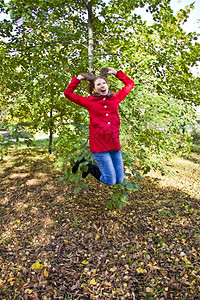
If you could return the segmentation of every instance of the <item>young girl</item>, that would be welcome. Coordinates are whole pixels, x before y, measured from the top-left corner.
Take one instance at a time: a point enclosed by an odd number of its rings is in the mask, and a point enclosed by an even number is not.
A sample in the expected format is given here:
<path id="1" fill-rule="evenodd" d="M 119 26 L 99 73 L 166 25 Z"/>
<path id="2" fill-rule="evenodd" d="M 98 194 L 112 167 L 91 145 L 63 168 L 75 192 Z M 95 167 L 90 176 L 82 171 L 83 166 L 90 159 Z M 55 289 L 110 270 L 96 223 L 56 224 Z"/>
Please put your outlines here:
<path id="1" fill-rule="evenodd" d="M 89 142 L 90 146 L 90 150 L 98 166 L 98 167 L 88 162 L 88 171 L 81 174 L 85 178 L 89 173 L 109 187 L 122 182 L 124 177 L 123 164 L 120 148 L 119 135 L 120 118 L 119 120 L 118 109 L 119 103 L 125 98 L 132 89 L 134 85 L 134 81 L 124 74 L 121 70 L 117 72 L 114 68 L 103 68 L 100 73 L 100 76 L 96 77 L 92 74 L 88 74 L 82 73 L 76 78 L 73 77 L 70 83 L 63 94 L 71 101 L 84 107 L 89 111 L 90 117 L 90 123 L 89 127 L 90 135 Z M 107 74 L 113 74 L 117 78 L 123 82 L 126 85 L 114 95 L 109 89 L 107 78 Z M 89 86 L 90 96 L 88 97 L 84 97 L 73 92 L 79 84 L 84 78 L 90 82 Z M 80 163 L 86 161 L 83 159 L 75 163 L 77 164 L 72 169 L 73 174 L 77 171 Z"/>

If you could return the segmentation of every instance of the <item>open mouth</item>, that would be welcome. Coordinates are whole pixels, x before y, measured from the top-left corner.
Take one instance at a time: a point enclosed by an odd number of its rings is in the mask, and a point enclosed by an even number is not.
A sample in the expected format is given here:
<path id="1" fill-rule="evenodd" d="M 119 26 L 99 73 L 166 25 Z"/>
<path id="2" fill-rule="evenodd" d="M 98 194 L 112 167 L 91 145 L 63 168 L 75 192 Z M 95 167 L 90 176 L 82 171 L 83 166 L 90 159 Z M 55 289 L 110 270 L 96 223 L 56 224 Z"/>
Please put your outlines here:
<path id="1" fill-rule="evenodd" d="M 101 90 L 101 93 L 106 93 L 106 89 L 102 89 L 104 90 Z"/>

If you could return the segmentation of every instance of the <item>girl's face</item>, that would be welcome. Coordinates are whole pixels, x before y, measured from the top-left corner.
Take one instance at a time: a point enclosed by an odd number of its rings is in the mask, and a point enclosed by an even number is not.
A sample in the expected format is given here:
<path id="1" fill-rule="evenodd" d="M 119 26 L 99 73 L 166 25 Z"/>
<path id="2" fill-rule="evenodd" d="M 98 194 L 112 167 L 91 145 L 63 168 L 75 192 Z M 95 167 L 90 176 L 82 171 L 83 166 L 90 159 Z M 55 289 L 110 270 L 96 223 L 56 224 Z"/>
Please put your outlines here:
<path id="1" fill-rule="evenodd" d="M 99 94 L 100 95 L 104 96 L 107 95 L 109 90 L 107 82 L 102 78 L 97 78 L 94 83 L 94 92 Z"/>

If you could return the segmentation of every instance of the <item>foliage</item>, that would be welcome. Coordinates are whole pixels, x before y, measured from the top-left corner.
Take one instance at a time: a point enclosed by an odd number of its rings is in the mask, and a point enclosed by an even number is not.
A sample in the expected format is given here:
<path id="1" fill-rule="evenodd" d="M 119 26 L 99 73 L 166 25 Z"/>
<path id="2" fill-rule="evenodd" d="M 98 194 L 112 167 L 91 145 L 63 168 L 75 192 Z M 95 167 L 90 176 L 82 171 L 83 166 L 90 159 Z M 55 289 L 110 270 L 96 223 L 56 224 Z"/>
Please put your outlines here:
<path id="1" fill-rule="evenodd" d="M 32 123 L 23 122 L 19 122 L 21 123 L 12 124 L 14 123 L 8 124 L 4 123 L 1 127 L 0 125 L 0 130 L 3 130 L 1 134 L 0 132 L 0 160 L 4 159 L 3 158 L 7 153 L 7 149 L 11 146 L 20 144 L 20 140 L 22 139 L 24 143 L 28 146 L 30 146 L 32 143 L 32 139 L 30 138 L 33 138 L 30 131 L 30 128 L 28 132 L 27 129 L 31 124 Z"/>
<path id="2" fill-rule="evenodd" d="M 196 129 L 198 128 L 193 128 L 192 135 L 192 151 L 199 153 L 200 153 L 200 130 Z"/>
<path id="3" fill-rule="evenodd" d="M 187 134 L 182 135 L 181 125 L 193 122 L 192 104 L 199 104 L 199 90 L 200 78 L 194 78 L 190 68 L 196 65 L 200 57 L 200 48 L 195 31 L 188 34 L 182 30 L 181 26 L 187 19 L 193 4 L 182 10 L 175 16 L 171 9 L 169 0 L 140 1 L 92 0 L 92 7 L 94 46 L 93 66 L 96 73 L 103 66 L 111 66 L 117 69 L 122 68 L 125 73 L 136 81 L 135 89 L 120 105 L 121 127 L 121 138 L 124 150 L 133 161 L 141 164 L 146 173 L 152 165 L 156 167 L 162 162 L 162 157 L 174 152 L 185 152 L 189 150 L 190 140 Z M 88 151 L 81 152 L 88 137 L 88 113 L 83 109 L 65 99 L 63 92 L 71 77 L 89 69 L 88 51 L 88 4 L 84 1 L 59 1 L 55 0 L 37 1 L 12 0 L 7 3 L 1 3 L 1 11 L 7 12 L 10 16 L 10 20 L 4 20 L 0 22 L 0 32 L 3 39 L 0 42 L 0 55 L 2 62 L 0 67 L 1 81 L 0 107 L 2 120 L 9 123 L 32 122 L 31 130 L 42 130 L 46 132 L 57 132 L 59 136 L 56 149 L 61 161 L 66 161 L 73 165 L 74 161 Z M 147 25 L 133 10 L 138 7 L 145 7 L 152 15 L 155 22 L 151 25 Z M 110 77 L 111 89 L 116 92 L 122 85 L 116 79 Z M 76 92 L 87 95 L 87 88 L 85 83 L 81 83 Z M 73 176 L 73 182 L 78 185 L 81 177 Z M 70 165 L 67 164 L 66 175 L 70 173 Z M 124 187 L 119 194 L 123 197 Z M 75 146 L 79 152 L 73 151 Z"/>

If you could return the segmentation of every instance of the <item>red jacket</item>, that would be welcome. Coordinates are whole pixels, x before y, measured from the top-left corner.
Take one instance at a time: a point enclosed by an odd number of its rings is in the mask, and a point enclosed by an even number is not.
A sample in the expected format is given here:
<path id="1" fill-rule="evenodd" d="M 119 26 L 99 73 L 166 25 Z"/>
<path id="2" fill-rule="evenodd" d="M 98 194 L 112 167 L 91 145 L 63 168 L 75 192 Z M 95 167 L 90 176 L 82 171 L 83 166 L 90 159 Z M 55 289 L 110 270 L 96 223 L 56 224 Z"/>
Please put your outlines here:
<path id="1" fill-rule="evenodd" d="M 71 101 L 84 107 L 89 111 L 90 117 L 90 123 L 89 127 L 90 133 L 89 143 L 91 152 L 102 152 L 112 150 L 120 150 L 121 148 L 119 140 L 119 131 L 120 121 L 118 113 L 118 108 L 119 104 L 129 93 L 132 89 L 134 85 L 134 81 L 127 76 L 120 70 L 115 76 L 125 84 L 125 86 L 115 94 L 114 93 L 111 97 L 107 96 L 99 96 L 99 97 L 91 95 L 88 97 L 84 97 L 80 95 L 74 93 L 74 91 L 79 84 L 80 80 L 76 78 L 72 78 L 71 82 L 66 89 L 64 93 L 65 97 Z"/>

